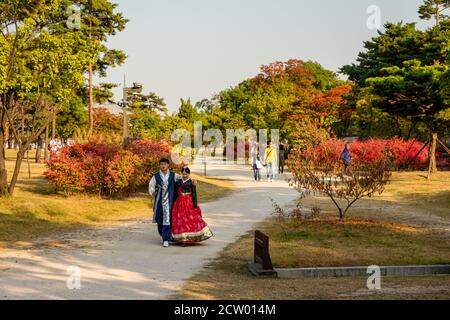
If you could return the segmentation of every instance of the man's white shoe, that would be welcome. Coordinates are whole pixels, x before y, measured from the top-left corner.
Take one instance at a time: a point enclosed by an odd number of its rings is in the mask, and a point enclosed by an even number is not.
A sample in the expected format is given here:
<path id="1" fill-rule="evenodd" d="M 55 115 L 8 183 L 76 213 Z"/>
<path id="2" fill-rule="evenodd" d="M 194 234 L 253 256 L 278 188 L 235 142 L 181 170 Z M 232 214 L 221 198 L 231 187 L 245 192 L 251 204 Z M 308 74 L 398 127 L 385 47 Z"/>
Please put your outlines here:
<path id="1" fill-rule="evenodd" d="M 169 242 L 168 241 L 164 241 L 163 243 L 163 247 L 169 247 Z"/>

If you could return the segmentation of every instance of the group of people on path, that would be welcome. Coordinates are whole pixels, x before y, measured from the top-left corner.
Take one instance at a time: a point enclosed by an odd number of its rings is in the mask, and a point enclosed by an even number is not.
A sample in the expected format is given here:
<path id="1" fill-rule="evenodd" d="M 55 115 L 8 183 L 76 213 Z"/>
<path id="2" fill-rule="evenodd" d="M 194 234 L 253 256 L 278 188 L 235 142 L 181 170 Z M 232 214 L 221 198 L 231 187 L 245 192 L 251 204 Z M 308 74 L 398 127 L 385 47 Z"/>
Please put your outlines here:
<path id="1" fill-rule="evenodd" d="M 191 170 L 187 167 L 183 167 L 181 171 L 181 175 L 169 170 L 170 166 L 170 160 L 163 158 L 159 161 L 160 171 L 151 178 L 149 185 L 149 193 L 154 199 L 153 210 L 154 214 L 153 218 L 153 222 L 157 224 L 159 234 L 162 238 L 162 243 L 164 247 L 168 247 L 171 242 L 183 245 L 197 243 L 211 238 L 213 234 L 207 224 L 203 219 L 201 210 L 198 204 L 196 185 L 196 181 L 190 178 Z M 255 181 L 261 181 L 261 169 L 266 168 L 268 181 L 273 182 L 275 175 L 275 168 L 278 163 L 278 173 L 283 175 L 288 152 L 288 147 L 286 143 L 280 143 L 278 153 L 275 144 L 269 141 L 264 151 L 262 160 L 259 145 L 254 144 L 251 151 L 252 167 Z M 340 157 L 344 164 L 346 172 L 351 160 L 351 156 L 347 143 Z"/>
<path id="2" fill-rule="evenodd" d="M 261 150 L 258 144 L 253 144 L 251 152 L 251 163 L 255 181 L 261 181 L 261 173 L 264 168 L 266 168 L 267 180 L 269 182 L 273 182 L 275 177 L 276 167 L 278 163 L 278 174 L 284 174 L 285 164 L 285 160 L 287 160 L 288 152 L 288 146 L 286 142 L 280 144 L 277 152 L 276 146 L 273 142 L 269 141 L 265 149 L 263 155 L 262 153 L 263 158 L 261 160 Z"/>
<path id="3" fill-rule="evenodd" d="M 164 158 L 159 161 L 160 171 L 151 178 L 149 185 L 149 193 L 154 199 L 153 211 L 154 213 L 153 220 L 158 226 L 158 232 L 162 239 L 162 243 L 164 247 L 168 247 L 171 242 L 183 245 L 197 243 L 211 238 L 213 235 L 207 224 L 203 219 L 201 210 L 198 204 L 196 185 L 196 181 L 190 178 L 191 170 L 187 167 L 183 167 L 180 175 L 169 170 L 170 162 L 168 159 Z"/>
<path id="4" fill-rule="evenodd" d="M 257 143 L 253 144 L 250 154 L 252 168 L 255 182 L 261 181 L 262 170 L 266 167 L 267 179 L 268 182 L 273 182 L 275 175 L 275 169 L 277 163 L 278 165 L 278 174 L 284 174 L 285 162 L 288 158 L 289 148 L 287 141 L 280 143 L 278 150 L 278 158 L 277 153 L 276 145 L 269 140 L 263 154 L 261 151 L 260 147 Z M 347 174 L 350 172 L 350 166 L 352 158 L 349 149 L 349 143 L 346 141 L 344 149 L 340 155 L 340 159 L 344 166 L 344 173 Z"/>

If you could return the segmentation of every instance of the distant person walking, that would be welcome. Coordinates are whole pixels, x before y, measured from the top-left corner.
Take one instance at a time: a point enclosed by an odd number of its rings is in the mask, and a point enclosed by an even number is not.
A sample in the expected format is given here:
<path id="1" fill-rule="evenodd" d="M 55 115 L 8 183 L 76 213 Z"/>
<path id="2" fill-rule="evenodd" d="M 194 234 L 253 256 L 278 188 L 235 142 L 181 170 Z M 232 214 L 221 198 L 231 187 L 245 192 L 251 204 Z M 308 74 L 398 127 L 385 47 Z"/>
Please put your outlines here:
<path id="1" fill-rule="evenodd" d="M 267 167 L 267 176 L 268 182 L 273 182 L 274 177 L 275 173 L 276 155 L 276 151 L 274 145 L 271 141 L 269 141 L 266 148 L 264 157 L 265 163 Z"/>
<path id="2" fill-rule="evenodd" d="M 348 168 L 351 162 L 351 155 L 348 148 L 349 144 L 347 143 L 346 143 L 343 151 L 340 157 L 344 165 L 344 173 L 348 173 Z"/>
<path id="3" fill-rule="evenodd" d="M 256 143 L 253 147 L 251 155 L 252 157 L 252 167 L 254 175 L 254 180 L 257 181 L 261 181 L 261 169 L 265 168 L 264 167 L 261 161 L 260 154 L 260 150 L 258 145 L 257 147 Z"/>

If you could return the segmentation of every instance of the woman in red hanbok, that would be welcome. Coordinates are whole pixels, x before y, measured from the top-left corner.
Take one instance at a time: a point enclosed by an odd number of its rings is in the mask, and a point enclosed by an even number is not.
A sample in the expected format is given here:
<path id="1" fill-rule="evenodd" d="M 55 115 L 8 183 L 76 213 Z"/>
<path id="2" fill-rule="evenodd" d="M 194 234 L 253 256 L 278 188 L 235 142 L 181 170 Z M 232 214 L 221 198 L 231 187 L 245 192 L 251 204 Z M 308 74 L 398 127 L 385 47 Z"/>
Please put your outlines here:
<path id="1" fill-rule="evenodd" d="M 177 196 L 172 211 L 172 238 L 173 242 L 181 244 L 192 244 L 206 240 L 212 237 L 212 233 L 207 224 L 203 219 L 201 210 L 197 202 L 196 186 L 192 182 L 190 178 L 190 170 L 187 166 L 182 169 L 182 178 L 176 182 L 176 192 Z"/>

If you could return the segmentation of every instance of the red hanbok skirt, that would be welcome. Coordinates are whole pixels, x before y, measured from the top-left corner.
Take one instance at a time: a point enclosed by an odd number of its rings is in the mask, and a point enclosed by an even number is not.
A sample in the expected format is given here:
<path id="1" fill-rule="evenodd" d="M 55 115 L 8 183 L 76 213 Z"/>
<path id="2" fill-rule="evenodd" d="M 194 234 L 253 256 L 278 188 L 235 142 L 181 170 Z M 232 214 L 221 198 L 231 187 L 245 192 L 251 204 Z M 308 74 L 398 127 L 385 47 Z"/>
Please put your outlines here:
<path id="1" fill-rule="evenodd" d="M 194 208 L 192 197 L 191 195 L 179 195 L 174 204 L 172 214 L 172 237 L 174 242 L 184 244 L 200 242 L 209 239 L 213 235 L 207 224 L 203 219 L 200 207 Z"/>

